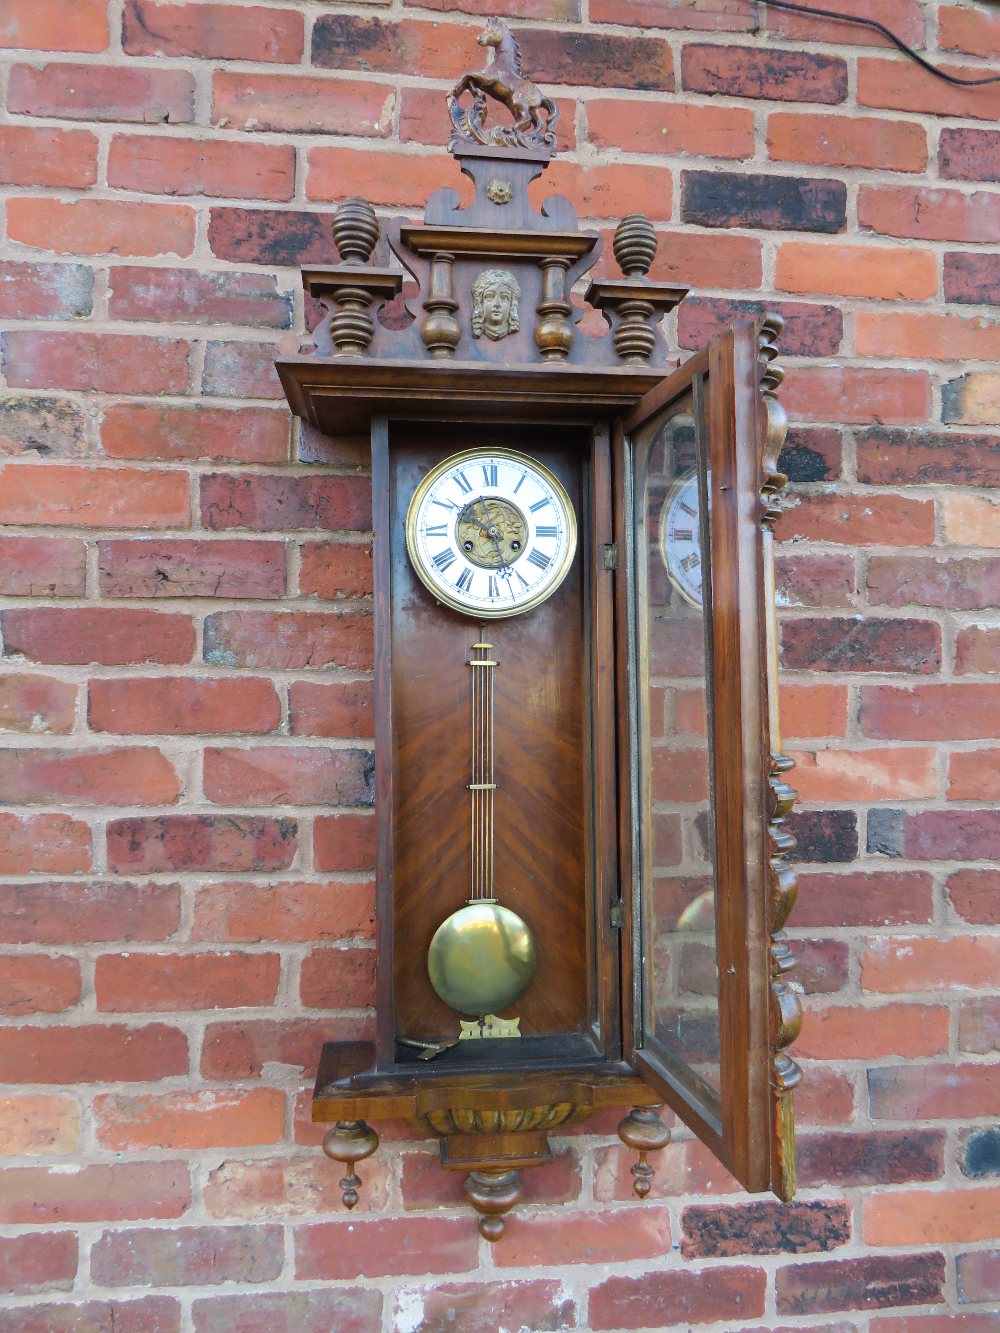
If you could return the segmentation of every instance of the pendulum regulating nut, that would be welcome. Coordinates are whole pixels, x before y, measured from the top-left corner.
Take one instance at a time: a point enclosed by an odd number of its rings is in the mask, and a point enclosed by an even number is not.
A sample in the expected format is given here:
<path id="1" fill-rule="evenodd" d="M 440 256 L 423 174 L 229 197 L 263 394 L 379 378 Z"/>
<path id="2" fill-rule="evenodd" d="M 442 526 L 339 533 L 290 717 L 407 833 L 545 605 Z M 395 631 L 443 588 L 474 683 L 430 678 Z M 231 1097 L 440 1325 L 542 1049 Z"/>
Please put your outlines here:
<path id="1" fill-rule="evenodd" d="M 363 1120 L 339 1121 L 326 1134 L 323 1141 L 323 1151 L 330 1159 L 349 1165 L 349 1171 L 339 1182 L 345 1207 L 350 1210 L 358 1204 L 358 1191 L 362 1182 L 355 1169 L 357 1163 L 372 1155 L 379 1147 L 379 1137 L 376 1131 Z"/>

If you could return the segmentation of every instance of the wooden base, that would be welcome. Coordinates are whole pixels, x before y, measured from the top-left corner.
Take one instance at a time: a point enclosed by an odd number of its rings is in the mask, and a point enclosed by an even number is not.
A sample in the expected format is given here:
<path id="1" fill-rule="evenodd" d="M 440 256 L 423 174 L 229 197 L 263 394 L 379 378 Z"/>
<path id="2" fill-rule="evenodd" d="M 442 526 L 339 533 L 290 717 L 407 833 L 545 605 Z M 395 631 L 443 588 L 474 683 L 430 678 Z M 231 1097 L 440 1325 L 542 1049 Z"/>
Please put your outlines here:
<path id="1" fill-rule="evenodd" d="M 638 1197 L 647 1195 L 652 1172 L 645 1155 L 669 1141 L 669 1132 L 655 1113 L 660 1097 L 623 1064 L 606 1062 L 563 1071 L 514 1069 L 471 1074 L 466 1070 L 437 1069 L 429 1062 L 384 1073 L 376 1069 L 373 1043 L 347 1042 L 324 1045 L 312 1106 L 312 1121 L 333 1124 L 322 1144 L 327 1156 L 350 1167 L 341 1184 L 346 1208 L 355 1207 L 361 1182 L 354 1167 L 377 1149 L 380 1140 L 366 1119 L 405 1118 L 439 1135 L 442 1168 L 467 1173 L 463 1190 L 480 1217 L 479 1230 L 486 1240 L 495 1241 L 504 1233 L 504 1216 L 523 1196 L 520 1170 L 551 1161 L 548 1134 L 606 1107 L 632 1107 L 618 1129 L 621 1139 L 640 1154 L 639 1164 L 632 1168 Z"/>

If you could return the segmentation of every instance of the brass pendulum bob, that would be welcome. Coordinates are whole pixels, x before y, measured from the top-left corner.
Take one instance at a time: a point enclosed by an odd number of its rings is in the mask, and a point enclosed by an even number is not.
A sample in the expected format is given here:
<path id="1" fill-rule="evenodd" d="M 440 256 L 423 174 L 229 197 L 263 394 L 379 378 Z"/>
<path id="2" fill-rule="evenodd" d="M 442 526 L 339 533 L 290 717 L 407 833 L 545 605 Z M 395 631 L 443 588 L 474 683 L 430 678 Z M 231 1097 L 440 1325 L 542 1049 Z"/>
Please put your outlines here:
<path id="1" fill-rule="evenodd" d="M 493 894 L 493 746 L 493 702 L 492 671 L 498 665 L 487 656 L 492 645 L 482 641 L 473 645 L 472 712 L 472 816 L 471 821 L 472 893 L 465 906 L 453 913 L 439 926 L 432 939 L 427 960 L 429 978 L 437 995 L 456 1012 L 482 1017 L 499 1012 L 513 1003 L 528 987 L 536 967 L 535 943 L 529 927 L 518 914 L 499 904 Z"/>

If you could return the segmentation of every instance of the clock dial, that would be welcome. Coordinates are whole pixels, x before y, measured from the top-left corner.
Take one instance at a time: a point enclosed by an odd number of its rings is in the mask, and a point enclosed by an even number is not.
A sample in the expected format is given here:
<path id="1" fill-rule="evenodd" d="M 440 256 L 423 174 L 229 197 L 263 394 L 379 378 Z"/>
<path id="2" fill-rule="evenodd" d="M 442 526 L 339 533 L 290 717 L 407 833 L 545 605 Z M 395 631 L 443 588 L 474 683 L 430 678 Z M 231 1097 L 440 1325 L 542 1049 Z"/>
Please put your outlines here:
<path id="1" fill-rule="evenodd" d="M 660 527 L 660 543 L 669 576 L 675 587 L 688 602 L 698 607 L 702 606 L 704 575 L 700 522 L 700 499 L 697 473 L 692 472 L 673 487 L 663 508 Z"/>
<path id="2" fill-rule="evenodd" d="M 576 517 L 569 497 L 555 476 L 527 455 L 504 449 L 475 449 L 452 456 L 433 468 L 418 486 L 409 505 L 406 524 L 407 549 L 418 576 L 438 601 L 468 614 L 487 619 L 517 615 L 541 603 L 557 589 L 567 574 L 576 548 Z"/>

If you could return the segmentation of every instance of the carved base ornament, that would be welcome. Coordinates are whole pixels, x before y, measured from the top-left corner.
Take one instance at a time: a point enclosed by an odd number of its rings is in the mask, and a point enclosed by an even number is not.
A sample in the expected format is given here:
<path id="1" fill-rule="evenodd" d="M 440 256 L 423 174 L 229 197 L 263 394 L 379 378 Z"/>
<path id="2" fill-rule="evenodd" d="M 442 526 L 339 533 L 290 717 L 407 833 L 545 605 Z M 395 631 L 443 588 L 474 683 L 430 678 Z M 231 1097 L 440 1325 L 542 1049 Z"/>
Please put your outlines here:
<path id="1" fill-rule="evenodd" d="M 797 891 L 786 819 L 795 798 L 780 740 L 771 526 L 785 479 L 776 467 L 785 432 L 777 351 L 781 319 L 740 317 L 681 365 L 663 330 L 688 288 L 651 279 L 659 238 L 647 217 L 626 212 L 610 244 L 619 275 L 601 270 L 603 238 L 558 194 L 536 209 L 528 193 L 555 153 L 556 101 L 525 76 L 512 30 L 494 17 L 477 40 L 489 53 L 485 69 L 466 72 L 446 97 L 451 153 L 475 189 L 469 205 L 447 186 L 429 198 L 422 221 L 379 217 L 364 199 L 343 199 L 332 223 L 339 263 L 303 271 L 304 287 L 325 311 L 307 347 L 276 362 L 292 412 L 328 436 L 363 435 L 371 441 L 375 667 L 376 997 L 373 1031 L 323 1045 L 312 1106 L 348 1210 L 356 1207 L 381 1123 L 402 1119 L 438 1139 L 442 1169 L 459 1173 L 483 1238 L 502 1245 L 509 1213 L 531 1189 L 529 1168 L 552 1161 L 550 1136 L 614 1107 L 637 1198 L 651 1194 L 656 1155 L 670 1140 L 663 1107 L 701 1139 L 746 1189 L 789 1199 L 795 1190 L 793 1091 L 801 1076 L 788 1050 L 802 1019 L 785 927 Z M 688 720 L 680 727 L 664 700 L 684 697 Z"/>

